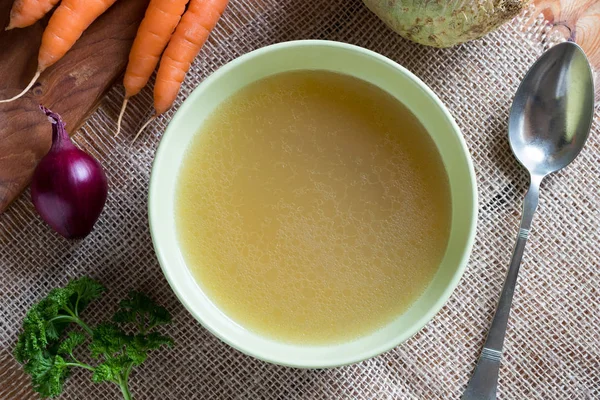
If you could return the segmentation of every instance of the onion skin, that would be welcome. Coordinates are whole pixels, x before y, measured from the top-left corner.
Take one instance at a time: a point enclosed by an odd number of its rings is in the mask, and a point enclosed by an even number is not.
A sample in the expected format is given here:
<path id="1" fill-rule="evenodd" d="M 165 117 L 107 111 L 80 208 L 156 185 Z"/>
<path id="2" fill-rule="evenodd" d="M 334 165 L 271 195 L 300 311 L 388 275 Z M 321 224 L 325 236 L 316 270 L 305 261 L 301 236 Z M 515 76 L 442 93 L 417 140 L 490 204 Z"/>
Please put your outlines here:
<path id="1" fill-rule="evenodd" d="M 70 239 L 81 238 L 89 234 L 102 211 L 107 198 L 108 186 L 106 176 L 99 162 L 89 155 L 75 146 L 71 141 L 60 116 L 43 107 L 41 107 L 52 122 L 52 145 L 48 153 L 44 156 L 35 169 L 31 185 L 31 195 L 34 206 L 41 217 L 51 228 L 63 236 Z"/>
<path id="2" fill-rule="evenodd" d="M 393 30 L 405 38 L 414 42 L 433 47 L 448 47 L 479 38 L 496 29 L 519 14 L 528 4 L 530 0 L 363 0 L 366 6 L 382 20 Z"/>

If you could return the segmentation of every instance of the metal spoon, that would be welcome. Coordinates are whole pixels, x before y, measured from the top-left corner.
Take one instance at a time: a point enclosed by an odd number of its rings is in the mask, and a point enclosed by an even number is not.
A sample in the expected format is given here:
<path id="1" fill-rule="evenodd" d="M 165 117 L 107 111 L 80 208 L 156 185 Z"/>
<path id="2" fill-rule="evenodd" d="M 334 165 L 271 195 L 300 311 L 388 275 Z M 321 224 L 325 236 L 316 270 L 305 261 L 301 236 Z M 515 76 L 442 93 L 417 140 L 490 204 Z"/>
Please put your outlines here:
<path id="1" fill-rule="evenodd" d="M 544 177 L 563 168 L 573 161 L 582 149 L 587 139 L 593 118 L 594 104 L 594 88 L 591 68 L 582 48 L 571 42 L 565 42 L 551 48 L 540 57 L 528 72 L 518 89 L 510 112 L 508 132 L 511 149 L 518 160 L 529 171 L 530 185 L 525 198 L 520 228 L 505 282 L 491 327 L 473 375 L 463 395 L 462 400 L 495 400 L 502 349 L 514 290 L 523 253 L 539 198 L 539 188 Z"/>

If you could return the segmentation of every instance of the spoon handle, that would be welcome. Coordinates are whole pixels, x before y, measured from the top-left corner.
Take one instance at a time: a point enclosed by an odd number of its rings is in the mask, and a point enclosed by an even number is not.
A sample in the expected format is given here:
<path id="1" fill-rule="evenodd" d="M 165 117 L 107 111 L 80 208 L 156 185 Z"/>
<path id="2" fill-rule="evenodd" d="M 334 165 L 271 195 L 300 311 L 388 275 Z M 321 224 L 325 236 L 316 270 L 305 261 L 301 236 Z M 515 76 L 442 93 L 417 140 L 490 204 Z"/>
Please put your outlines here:
<path id="1" fill-rule="evenodd" d="M 461 400 L 496 400 L 496 391 L 503 344 L 513 296 L 522 257 L 528 237 L 533 217 L 538 204 L 540 183 L 543 177 L 532 175 L 529 189 L 525 197 L 521 222 L 519 232 L 506 278 L 493 321 L 473 375 L 463 395 Z"/>

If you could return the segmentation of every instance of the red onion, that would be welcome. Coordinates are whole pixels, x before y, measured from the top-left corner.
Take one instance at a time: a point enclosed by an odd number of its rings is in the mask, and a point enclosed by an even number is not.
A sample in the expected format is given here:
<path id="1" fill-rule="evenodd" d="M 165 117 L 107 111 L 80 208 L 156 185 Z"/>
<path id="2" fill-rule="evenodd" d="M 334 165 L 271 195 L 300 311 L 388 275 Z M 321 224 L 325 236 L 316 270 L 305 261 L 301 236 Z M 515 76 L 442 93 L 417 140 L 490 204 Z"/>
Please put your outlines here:
<path id="1" fill-rule="evenodd" d="M 106 177 L 99 162 L 73 144 L 66 130 L 65 125 L 60 116 L 44 107 L 40 106 L 52 124 L 52 144 L 50 150 L 41 160 L 35 169 L 31 186 L 31 194 L 33 203 L 41 218 L 57 232 L 67 238 L 81 238 L 90 233 L 104 206 L 107 196 L 108 185 Z"/>

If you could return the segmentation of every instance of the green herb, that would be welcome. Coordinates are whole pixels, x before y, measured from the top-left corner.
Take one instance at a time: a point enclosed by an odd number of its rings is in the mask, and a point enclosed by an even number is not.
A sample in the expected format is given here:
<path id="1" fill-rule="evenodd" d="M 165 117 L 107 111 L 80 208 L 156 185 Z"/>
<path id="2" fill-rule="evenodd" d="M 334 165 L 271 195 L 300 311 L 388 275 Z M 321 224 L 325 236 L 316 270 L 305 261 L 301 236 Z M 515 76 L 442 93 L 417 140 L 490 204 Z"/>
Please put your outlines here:
<path id="1" fill-rule="evenodd" d="M 69 282 L 66 287 L 53 289 L 46 297 L 31 307 L 23 321 L 23 328 L 14 351 L 15 358 L 23 365 L 25 372 L 31 375 L 33 388 L 44 397 L 58 396 L 63 390 L 63 386 L 70 373 L 72 368 L 83 368 L 92 372 L 92 381 L 97 382 L 110 382 L 118 384 L 125 400 L 133 399 L 127 386 L 131 370 L 145 361 L 150 350 L 155 350 L 164 345 L 173 347 L 173 340 L 156 332 L 155 327 L 171 323 L 170 313 L 144 294 L 133 291 L 119 305 L 119 309 L 114 315 L 111 322 L 104 322 L 93 327 L 82 320 L 79 315 L 93 301 L 101 297 L 105 289 L 99 282 L 87 277 L 83 277 Z M 75 355 L 76 349 L 88 342 L 92 358 L 98 360 L 96 366 L 78 360 Z"/>

